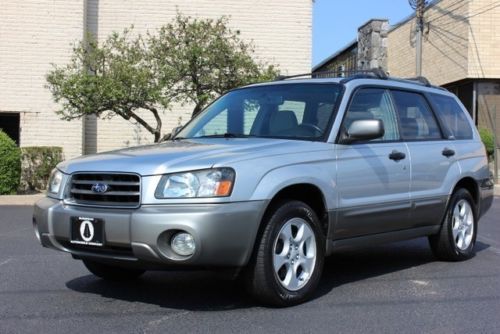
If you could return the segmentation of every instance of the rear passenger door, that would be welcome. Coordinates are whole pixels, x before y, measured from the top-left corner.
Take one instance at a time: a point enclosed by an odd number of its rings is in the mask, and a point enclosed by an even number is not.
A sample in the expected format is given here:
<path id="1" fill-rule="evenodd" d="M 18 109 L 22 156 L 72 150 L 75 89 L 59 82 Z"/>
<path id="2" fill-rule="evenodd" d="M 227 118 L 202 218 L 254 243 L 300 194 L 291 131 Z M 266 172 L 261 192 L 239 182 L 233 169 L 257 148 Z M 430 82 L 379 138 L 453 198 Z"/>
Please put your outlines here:
<path id="1" fill-rule="evenodd" d="M 410 220 L 413 227 L 418 227 L 439 224 L 444 213 L 448 193 L 448 189 L 445 185 L 450 172 L 450 168 L 458 168 L 454 166 L 455 158 L 455 148 L 452 140 L 445 139 L 437 120 L 425 97 L 420 93 L 408 91 L 392 90 L 392 97 L 399 116 L 402 137 L 407 144 L 411 160 L 411 173 L 410 192 L 412 207 L 410 214 Z"/>
<path id="2" fill-rule="evenodd" d="M 383 121 L 385 132 L 384 137 L 369 141 L 346 144 L 338 143 L 337 148 L 337 182 L 336 187 L 339 199 L 339 210 L 332 238 L 339 239 L 392 231 L 408 228 L 408 221 L 410 205 L 409 192 L 410 175 L 409 156 L 406 146 L 400 139 L 397 116 L 392 103 L 389 91 L 383 88 L 361 88 L 354 93 L 342 123 L 342 128 L 348 129 L 353 121 L 363 119 L 379 119 Z"/>

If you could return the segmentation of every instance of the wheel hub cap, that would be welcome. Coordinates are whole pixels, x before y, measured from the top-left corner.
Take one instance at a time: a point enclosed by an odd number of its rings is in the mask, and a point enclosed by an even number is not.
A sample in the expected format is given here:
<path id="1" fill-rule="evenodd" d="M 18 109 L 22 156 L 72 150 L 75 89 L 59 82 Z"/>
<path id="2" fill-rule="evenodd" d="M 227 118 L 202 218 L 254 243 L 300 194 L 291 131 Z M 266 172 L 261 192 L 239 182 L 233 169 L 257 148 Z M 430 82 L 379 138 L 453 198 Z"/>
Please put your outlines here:
<path id="1" fill-rule="evenodd" d="M 472 241 L 474 230 L 474 216 L 471 207 L 467 200 L 463 200 L 458 201 L 454 208 L 453 212 L 452 231 L 453 236 L 456 247 L 461 250 L 466 250 L 470 245 Z"/>
<path id="2" fill-rule="evenodd" d="M 303 218 L 293 218 L 285 223 L 278 234 L 274 243 L 273 252 L 273 263 L 275 275 L 282 286 L 287 289 L 292 291 L 296 291 L 302 288 L 309 280 L 314 270 L 316 259 L 316 243 L 314 234 L 308 223 Z"/>

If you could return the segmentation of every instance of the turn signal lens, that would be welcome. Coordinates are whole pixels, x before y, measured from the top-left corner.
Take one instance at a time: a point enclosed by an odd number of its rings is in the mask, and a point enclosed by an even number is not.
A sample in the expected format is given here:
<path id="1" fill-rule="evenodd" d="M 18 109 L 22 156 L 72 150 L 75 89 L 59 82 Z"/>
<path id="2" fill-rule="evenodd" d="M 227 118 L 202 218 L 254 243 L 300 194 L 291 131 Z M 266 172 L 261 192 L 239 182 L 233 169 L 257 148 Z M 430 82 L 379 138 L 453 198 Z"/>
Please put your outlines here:
<path id="1" fill-rule="evenodd" d="M 227 196 L 230 194 L 232 187 L 232 181 L 219 181 L 216 188 L 216 196 Z"/>

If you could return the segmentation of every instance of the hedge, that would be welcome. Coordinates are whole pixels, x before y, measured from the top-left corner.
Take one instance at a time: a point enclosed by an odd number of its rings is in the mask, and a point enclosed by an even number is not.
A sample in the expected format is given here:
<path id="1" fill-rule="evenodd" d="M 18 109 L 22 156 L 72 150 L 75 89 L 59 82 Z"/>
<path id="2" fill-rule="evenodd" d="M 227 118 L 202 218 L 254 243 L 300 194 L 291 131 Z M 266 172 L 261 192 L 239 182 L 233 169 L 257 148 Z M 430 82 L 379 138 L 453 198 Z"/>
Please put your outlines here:
<path id="1" fill-rule="evenodd" d="M 0 129 L 0 194 L 13 194 L 17 191 L 20 181 L 21 168 L 20 151 L 15 142 L 6 134 Z"/>
<path id="2" fill-rule="evenodd" d="M 494 155 L 495 145 L 495 139 L 493 133 L 488 129 L 484 128 L 480 128 L 479 130 L 480 136 L 482 141 L 485 146 L 489 159 L 492 160 Z"/>
<path id="3" fill-rule="evenodd" d="M 62 147 L 57 147 L 41 146 L 39 147 L 24 147 L 21 149 L 22 155 L 22 172 L 21 181 L 22 179 L 21 190 L 28 191 L 45 190 L 52 170 L 57 164 L 63 160 Z"/>

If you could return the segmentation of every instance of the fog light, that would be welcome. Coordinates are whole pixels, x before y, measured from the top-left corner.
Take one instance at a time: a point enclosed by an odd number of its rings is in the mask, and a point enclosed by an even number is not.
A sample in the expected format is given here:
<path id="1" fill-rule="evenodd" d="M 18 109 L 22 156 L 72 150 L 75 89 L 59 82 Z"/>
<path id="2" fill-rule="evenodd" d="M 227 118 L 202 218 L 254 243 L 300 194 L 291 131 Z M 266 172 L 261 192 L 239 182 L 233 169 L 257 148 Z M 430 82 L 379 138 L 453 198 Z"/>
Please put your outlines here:
<path id="1" fill-rule="evenodd" d="M 195 244 L 193 236 L 190 234 L 185 232 L 182 232 L 175 234 L 171 240 L 171 247 L 174 252 L 180 255 L 184 256 L 188 256 L 193 254 L 195 250 Z"/>

